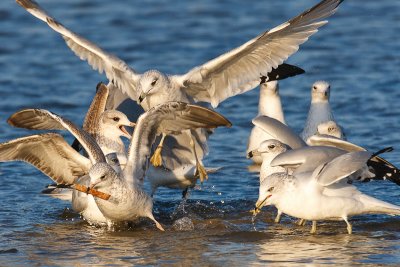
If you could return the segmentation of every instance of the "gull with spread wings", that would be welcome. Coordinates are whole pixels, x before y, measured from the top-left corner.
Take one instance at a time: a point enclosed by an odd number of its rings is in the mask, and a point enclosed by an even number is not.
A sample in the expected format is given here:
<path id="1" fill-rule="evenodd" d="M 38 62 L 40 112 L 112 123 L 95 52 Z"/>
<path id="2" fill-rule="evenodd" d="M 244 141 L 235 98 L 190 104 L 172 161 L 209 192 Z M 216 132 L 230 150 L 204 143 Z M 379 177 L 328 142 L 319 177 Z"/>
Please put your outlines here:
<path id="1" fill-rule="evenodd" d="M 342 0 L 324 0 L 297 16 L 270 30 L 264 32 L 240 46 L 209 61 L 202 65 L 195 67 L 185 74 L 181 75 L 168 75 L 154 69 L 149 70 L 141 74 L 137 72 L 122 60 L 98 47 L 98 46 L 69 30 L 43 10 L 34 0 L 15 0 L 25 9 L 34 16 L 47 23 L 52 29 L 61 34 L 69 48 L 80 58 L 87 61 L 93 68 L 101 73 L 105 73 L 111 84 L 117 88 L 119 92 L 136 101 L 146 110 L 160 104 L 172 101 L 181 101 L 190 103 L 199 102 L 208 102 L 214 107 L 224 100 L 235 95 L 243 93 L 256 87 L 260 83 L 260 79 L 274 80 L 296 75 L 292 73 L 287 74 L 283 69 L 282 74 L 271 77 L 270 74 L 278 70 L 280 65 L 291 55 L 295 53 L 303 43 L 321 27 L 327 23 L 325 19 L 334 14 Z M 203 155 L 207 153 L 207 132 L 203 130 L 187 132 L 190 137 L 183 141 L 176 141 L 185 148 L 191 147 L 191 156 L 180 157 L 180 160 L 186 159 L 196 165 L 201 180 L 207 178 L 207 174 L 200 161 Z M 161 154 L 161 148 L 165 139 L 165 134 L 162 139 L 151 160 L 154 165 L 162 165 Z M 119 97 L 120 102 L 124 99 Z M 175 167 L 165 166 L 172 169 Z M 184 138 L 185 134 L 179 137 Z M 179 165 L 184 163 L 179 161 Z"/>

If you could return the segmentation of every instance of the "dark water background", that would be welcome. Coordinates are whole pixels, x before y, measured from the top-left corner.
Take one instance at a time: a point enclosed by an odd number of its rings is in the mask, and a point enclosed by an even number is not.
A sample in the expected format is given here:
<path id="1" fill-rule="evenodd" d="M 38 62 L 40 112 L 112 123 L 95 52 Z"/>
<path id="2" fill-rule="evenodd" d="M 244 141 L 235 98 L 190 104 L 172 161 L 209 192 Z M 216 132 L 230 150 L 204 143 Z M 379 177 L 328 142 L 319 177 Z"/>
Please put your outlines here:
<path id="1" fill-rule="evenodd" d="M 285 266 L 350 265 L 400 265 L 400 218 L 385 216 L 361 216 L 352 218 L 354 235 L 347 235 L 344 222 L 322 222 L 318 229 L 319 235 L 309 235 L 309 227 L 294 226 L 292 219 L 285 217 L 281 224 L 273 224 L 274 209 L 265 209 L 253 224 L 248 211 L 258 197 L 258 176 L 246 170 L 250 163 L 245 157 L 247 138 L 251 128 L 251 120 L 257 113 L 258 89 L 223 102 L 217 110 L 233 121 L 234 127 L 230 129 L 218 129 L 210 141 L 211 152 L 206 161 L 208 166 L 224 166 L 223 170 L 211 176 L 207 182 L 193 190 L 184 212 L 179 207 L 181 192 L 164 189 L 159 190 L 155 200 L 155 215 L 167 228 L 163 234 L 145 219 L 132 229 L 107 230 L 90 226 L 68 210 L 70 204 L 43 196 L 39 193 L 50 180 L 31 166 L 21 163 L 0 164 L 0 266 L 54 266 L 195 265 L 232 266 L 255 265 Z M 293 56 L 287 61 L 305 68 L 308 74 L 281 82 L 281 93 L 288 123 L 300 132 L 309 106 L 309 93 L 312 82 L 322 79 L 332 84 L 331 101 L 336 118 L 345 129 L 349 140 L 373 151 L 392 144 L 396 150 L 385 157 L 400 166 L 400 74 L 400 1 L 386 0 L 350 0 L 344 2 L 336 15 Z M 157 0 L 139 1 L 71 0 L 67 1 L 41 0 L 40 4 L 67 26 L 123 59 L 140 73 L 154 67 L 168 73 L 181 73 L 241 44 L 265 30 L 274 27 L 315 4 L 315 0 L 287 1 L 269 0 L 247 1 L 238 0 L 168 1 Z M 30 15 L 11 0 L 3 0 L 0 4 L 0 142 L 33 133 L 8 126 L 5 121 L 14 111 L 29 107 L 46 108 L 81 123 L 98 82 L 107 80 L 72 54 L 59 36 L 43 23 Z M 388 182 L 374 182 L 359 186 L 363 191 L 400 206 L 400 188 Z"/>

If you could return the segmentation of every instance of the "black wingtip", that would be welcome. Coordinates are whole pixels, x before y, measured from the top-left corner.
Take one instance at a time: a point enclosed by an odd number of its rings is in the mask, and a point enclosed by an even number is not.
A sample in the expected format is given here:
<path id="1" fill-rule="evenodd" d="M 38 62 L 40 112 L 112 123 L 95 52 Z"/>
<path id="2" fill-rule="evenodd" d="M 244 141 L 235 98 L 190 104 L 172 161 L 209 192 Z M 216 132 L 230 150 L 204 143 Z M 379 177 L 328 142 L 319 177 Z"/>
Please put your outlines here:
<path id="1" fill-rule="evenodd" d="M 387 147 L 385 148 L 384 148 L 376 152 L 371 155 L 371 158 L 373 158 L 379 155 L 384 153 L 391 152 L 394 150 L 393 147 Z"/>
<path id="2" fill-rule="evenodd" d="M 292 65 L 284 63 L 280 65 L 275 69 L 273 69 L 266 75 L 268 76 L 262 76 L 261 79 L 260 84 L 271 81 L 276 81 L 303 74 L 306 72 L 302 68 Z"/>

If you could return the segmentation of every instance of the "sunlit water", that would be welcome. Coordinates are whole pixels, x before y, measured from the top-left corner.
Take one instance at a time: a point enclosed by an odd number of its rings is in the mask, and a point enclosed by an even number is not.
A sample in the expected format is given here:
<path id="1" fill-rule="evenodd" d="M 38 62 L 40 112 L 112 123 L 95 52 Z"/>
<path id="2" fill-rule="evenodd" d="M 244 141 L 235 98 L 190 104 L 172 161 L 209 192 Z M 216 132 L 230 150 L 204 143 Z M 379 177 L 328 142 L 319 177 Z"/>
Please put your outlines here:
<path id="1" fill-rule="evenodd" d="M 344 222 L 323 222 L 319 224 L 318 235 L 309 234 L 310 226 L 301 227 L 294 224 L 292 219 L 285 217 L 281 224 L 273 224 L 275 209 L 265 209 L 253 223 L 249 212 L 258 195 L 258 175 L 247 170 L 249 163 L 245 158 L 245 150 L 252 119 L 257 113 L 258 89 L 223 102 L 217 110 L 233 121 L 232 129 L 218 129 L 210 140 L 210 154 L 206 160 L 207 166 L 223 166 L 222 170 L 194 189 L 183 209 L 179 205 L 182 192 L 160 189 L 155 198 L 155 216 L 165 225 L 166 233 L 160 233 L 147 219 L 113 231 L 89 225 L 68 209 L 70 204 L 43 196 L 39 193 L 50 180 L 34 168 L 22 163 L 0 164 L 0 266 L 35 265 L 73 265 L 77 266 L 104 265 L 229 265 L 234 266 L 253 265 L 288 266 L 331 264 L 340 266 L 351 265 L 400 265 L 400 218 L 385 216 L 360 216 L 352 219 L 354 234 L 347 235 Z M 308 74 L 281 82 L 281 92 L 288 123 L 299 132 L 305 119 L 309 101 L 309 88 L 314 81 L 321 79 L 329 81 L 332 86 L 331 99 L 336 118 L 345 129 L 349 140 L 373 150 L 392 145 L 398 149 L 384 157 L 400 166 L 400 145 L 400 90 L 400 2 L 390 0 L 374 1 L 344 1 L 336 15 L 288 61 L 305 69 Z M 268 0 L 250 1 L 233 0 L 217 1 L 138 1 L 73 0 L 65 1 L 40 0 L 41 4 L 57 18 L 72 29 L 125 60 L 139 72 L 155 67 L 168 73 L 181 73 L 241 44 L 265 30 L 278 24 L 317 3 L 313 0 L 289 1 Z M 44 24 L 27 13 L 12 0 L 0 1 L 0 142 L 33 133 L 8 126 L 5 121 L 13 112 L 26 107 L 46 108 L 81 123 L 97 83 L 106 79 L 72 54 L 59 36 Z M 360 185 L 361 190 L 392 203 L 400 204 L 399 187 L 386 181 Z"/>

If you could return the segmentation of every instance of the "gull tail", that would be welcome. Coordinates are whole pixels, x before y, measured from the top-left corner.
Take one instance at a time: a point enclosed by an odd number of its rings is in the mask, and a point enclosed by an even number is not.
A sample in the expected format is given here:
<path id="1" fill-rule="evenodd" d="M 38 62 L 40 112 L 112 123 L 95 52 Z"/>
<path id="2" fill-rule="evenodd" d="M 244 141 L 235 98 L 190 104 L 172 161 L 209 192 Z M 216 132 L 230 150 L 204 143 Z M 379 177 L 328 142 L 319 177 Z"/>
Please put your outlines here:
<path id="1" fill-rule="evenodd" d="M 394 216 L 395 215 L 400 215 L 400 206 L 395 205 L 366 195 L 365 194 L 361 194 L 359 200 L 363 203 L 364 207 L 364 209 L 363 213 L 368 214 L 385 214 Z"/>

